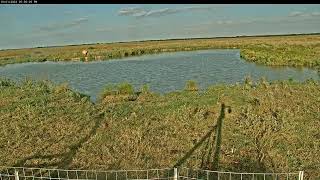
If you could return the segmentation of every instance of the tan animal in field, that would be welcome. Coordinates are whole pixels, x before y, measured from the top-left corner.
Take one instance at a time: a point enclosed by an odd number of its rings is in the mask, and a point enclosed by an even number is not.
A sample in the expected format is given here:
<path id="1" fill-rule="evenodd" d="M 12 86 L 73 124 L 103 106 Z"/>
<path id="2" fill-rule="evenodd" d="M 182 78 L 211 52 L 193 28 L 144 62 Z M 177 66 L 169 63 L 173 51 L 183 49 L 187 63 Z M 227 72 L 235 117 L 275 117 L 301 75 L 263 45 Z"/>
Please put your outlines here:
<path id="1" fill-rule="evenodd" d="M 85 57 L 86 56 L 88 55 L 88 51 L 87 50 L 83 50 L 82 53 Z"/>
<path id="2" fill-rule="evenodd" d="M 82 50 L 82 53 L 85 57 L 85 61 L 88 61 L 88 56 L 87 58 L 88 52 L 87 50 Z"/>

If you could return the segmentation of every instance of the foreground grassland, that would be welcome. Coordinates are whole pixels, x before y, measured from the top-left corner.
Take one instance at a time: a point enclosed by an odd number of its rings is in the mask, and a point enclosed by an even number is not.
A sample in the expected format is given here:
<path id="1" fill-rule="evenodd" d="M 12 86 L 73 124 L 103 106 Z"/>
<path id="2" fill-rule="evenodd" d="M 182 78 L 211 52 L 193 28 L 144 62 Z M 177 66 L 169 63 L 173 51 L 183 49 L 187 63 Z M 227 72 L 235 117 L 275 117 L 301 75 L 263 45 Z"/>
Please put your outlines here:
<path id="1" fill-rule="evenodd" d="M 248 80 L 245 84 L 237 85 L 219 85 L 213 86 L 202 92 L 197 91 L 196 84 L 189 82 L 187 89 L 162 95 L 150 92 L 146 86 L 139 95 L 135 94 L 129 84 L 123 84 L 116 87 L 108 86 L 96 104 L 91 103 L 87 97 L 72 91 L 65 85 L 56 86 L 46 82 L 35 83 L 27 81 L 21 85 L 16 85 L 5 80 L 0 83 L 0 159 L 1 165 L 14 166 L 29 166 L 62 168 L 107 169 L 138 169 L 171 167 L 179 161 L 209 130 L 216 122 L 220 109 L 221 101 L 231 106 L 232 111 L 224 120 L 222 132 L 222 145 L 220 157 L 220 170 L 226 170 L 246 172 L 289 172 L 301 170 L 305 170 L 307 180 L 320 178 L 320 82 L 309 81 L 302 83 L 298 83 L 287 81 L 269 83 L 263 80 L 259 83 L 253 84 Z M 209 152 L 211 148 L 206 148 L 202 144 L 187 160 L 182 166 L 187 167 L 199 168 L 203 154 Z"/>
<path id="2" fill-rule="evenodd" d="M 103 60 L 148 54 L 165 52 L 184 51 L 207 49 L 240 49 L 241 57 L 249 61 L 267 65 L 277 65 L 302 66 L 320 69 L 320 35 L 292 35 L 290 36 L 247 37 L 223 38 L 201 39 L 173 40 L 135 42 L 113 43 L 82 45 L 65 46 L 57 47 L 37 48 L 10 50 L 4 50 L 0 51 L 0 65 L 15 63 L 29 62 L 56 61 L 83 61 L 84 57 L 81 52 L 84 50 L 88 50 L 88 61 Z"/>

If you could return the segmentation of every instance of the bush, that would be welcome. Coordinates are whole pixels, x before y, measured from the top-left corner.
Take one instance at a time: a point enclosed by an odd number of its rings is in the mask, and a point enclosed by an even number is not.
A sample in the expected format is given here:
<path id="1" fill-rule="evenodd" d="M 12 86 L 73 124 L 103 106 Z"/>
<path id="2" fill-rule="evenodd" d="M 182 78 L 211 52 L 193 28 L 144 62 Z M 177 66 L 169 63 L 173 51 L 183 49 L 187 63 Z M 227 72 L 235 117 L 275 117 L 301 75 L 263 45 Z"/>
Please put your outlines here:
<path id="1" fill-rule="evenodd" d="M 115 86 L 111 84 L 107 84 L 102 91 L 98 96 L 98 100 L 100 101 L 104 99 L 106 96 L 115 95 L 116 95 L 116 88 Z"/>
<path id="2" fill-rule="evenodd" d="M 186 82 L 185 90 L 188 91 L 198 91 L 199 90 L 198 86 L 196 82 L 192 80 L 190 80 Z"/>
<path id="3" fill-rule="evenodd" d="M 141 93 L 145 94 L 150 93 L 150 87 L 146 84 L 142 86 L 141 89 Z"/>
<path id="4" fill-rule="evenodd" d="M 112 84 L 109 84 L 105 86 L 105 87 L 102 91 L 98 96 L 98 101 L 104 100 L 106 96 L 124 95 L 133 95 L 134 93 L 134 89 L 132 85 L 126 82 L 116 85 Z"/>
<path id="5" fill-rule="evenodd" d="M 134 94 L 134 89 L 132 85 L 126 82 L 122 83 L 117 86 L 117 94 L 125 95 L 126 94 Z"/>

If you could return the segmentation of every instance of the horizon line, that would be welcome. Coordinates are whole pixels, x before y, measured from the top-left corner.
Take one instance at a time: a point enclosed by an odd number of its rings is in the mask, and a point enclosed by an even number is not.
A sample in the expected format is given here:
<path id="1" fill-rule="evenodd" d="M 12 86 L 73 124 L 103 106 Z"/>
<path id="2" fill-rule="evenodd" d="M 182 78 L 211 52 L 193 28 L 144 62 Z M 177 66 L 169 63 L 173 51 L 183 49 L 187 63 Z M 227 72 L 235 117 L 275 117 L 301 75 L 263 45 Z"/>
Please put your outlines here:
<path id="1" fill-rule="evenodd" d="M 69 44 L 63 45 L 43 46 L 30 47 L 22 48 L 16 48 L 0 49 L 0 51 L 13 50 L 31 49 L 44 48 L 64 47 L 69 46 L 75 46 L 90 45 L 105 44 L 124 43 L 144 42 L 155 41 L 161 41 L 180 40 L 188 40 L 205 39 L 209 39 L 228 38 L 232 38 L 251 37 L 263 37 L 282 36 L 288 36 L 307 35 L 320 35 L 320 32 L 317 32 L 313 33 L 302 33 L 282 34 L 275 34 L 255 35 L 246 35 L 228 36 L 224 36 L 218 37 L 220 36 L 210 37 L 204 37 L 184 38 L 177 38 L 159 39 L 139 40 L 128 41 L 124 41 L 104 42 L 89 43 L 81 44 Z"/>

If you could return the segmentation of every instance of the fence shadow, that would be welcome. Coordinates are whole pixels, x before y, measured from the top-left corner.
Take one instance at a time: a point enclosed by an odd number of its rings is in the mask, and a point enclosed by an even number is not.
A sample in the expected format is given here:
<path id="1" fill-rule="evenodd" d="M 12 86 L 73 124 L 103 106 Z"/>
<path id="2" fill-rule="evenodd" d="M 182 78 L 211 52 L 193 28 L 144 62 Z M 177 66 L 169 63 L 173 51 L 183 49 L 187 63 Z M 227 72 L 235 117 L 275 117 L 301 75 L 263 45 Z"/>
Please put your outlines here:
<path id="1" fill-rule="evenodd" d="M 231 113 L 231 107 L 227 106 L 223 103 L 222 103 L 219 117 L 217 119 L 217 123 L 201 138 L 199 142 L 178 161 L 174 166 L 175 167 L 181 166 L 193 153 L 196 149 L 198 149 L 207 139 L 207 143 L 204 149 L 204 152 L 202 156 L 201 168 L 212 169 L 217 170 L 218 168 L 220 152 L 222 135 L 222 129 L 223 119 L 225 118 L 226 108 L 228 111 L 228 113 Z M 213 137 L 212 141 L 210 143 L 210 139 L 211 135 L 215 130 L 216 134 Z M 207 153 L 207 157 L 206 162 L 204 162 L 204 158 Z M 210 162 L 210 158 L 214 158 L 212 162 Z M 215 143 L 215 145 L 212 144 Z"/>
<path id="2" fill-rule="evenodd" d="M 217 126 L 215 124 L 200 140 L 198 143 L 196 143 L 194 147 L 190 150 L 179 160 L 178 161 L 174 166 L 174 167 L 178 167 L 182 165 L 193 153 L 193 152 L 201 146 L 205 141 L 205 140 L 209 139 L 211 135 L 215 130 Z M 208 142 L 209 144 L 209 141 Z"/>

